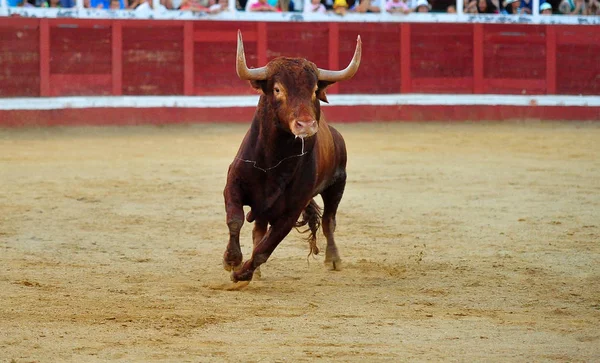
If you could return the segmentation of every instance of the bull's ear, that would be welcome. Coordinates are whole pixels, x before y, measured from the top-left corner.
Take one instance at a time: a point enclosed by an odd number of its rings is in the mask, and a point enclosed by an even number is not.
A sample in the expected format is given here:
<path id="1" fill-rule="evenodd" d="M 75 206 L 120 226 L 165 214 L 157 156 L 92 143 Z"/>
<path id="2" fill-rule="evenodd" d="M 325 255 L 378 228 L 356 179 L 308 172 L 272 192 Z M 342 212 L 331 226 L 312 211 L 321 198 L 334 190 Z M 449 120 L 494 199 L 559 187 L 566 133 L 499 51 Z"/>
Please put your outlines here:
<path id="1" fill-rule="evenodd" d="M 266 80 L 261 80 L 255 81 L 257 80 L 253 80 L 249 82 L 253 88 L 266 94 L 266 90 L 267 82 Z"/>
<path id="2" fill-rule="evenodd" d="M 318 99 L 326 103 L 328 103 L 328 102 L 325 91 L 327 87 L 331 85 L 336 82 L 322 81 L 318 81 L 316 95 Z"/>

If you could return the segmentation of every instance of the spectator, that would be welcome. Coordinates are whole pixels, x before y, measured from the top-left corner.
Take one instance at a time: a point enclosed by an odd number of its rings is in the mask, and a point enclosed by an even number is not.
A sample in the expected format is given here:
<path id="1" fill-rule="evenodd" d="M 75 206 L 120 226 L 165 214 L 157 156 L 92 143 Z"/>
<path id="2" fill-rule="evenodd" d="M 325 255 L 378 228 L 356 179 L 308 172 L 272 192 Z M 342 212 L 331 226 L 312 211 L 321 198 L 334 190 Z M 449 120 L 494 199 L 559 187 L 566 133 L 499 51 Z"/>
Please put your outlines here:
<path id="1" fill-rule="evenodd" d="M 594 15 L 599 16 L 600 14 L 600 2 L 597 0 L 589 0 L 588 9 L 588 14 L 586 15 Z"/>
<path id="2" fill-rule="evenodd" d="M 381 12 L 380 4 L 380 0 L 360 0 L 359 4 L 351 9 L 352 10 L 358 13 L 377 13 Z"/>
<path id="3" fill-rule="evenodd" d="M 533 7 L 532 0 L 520 0 L 520 4 L 519 13 L 522 14 L 532 14 L 532 9 Z"/>
<path id="4" fill-rule="evenodd" d="M 255 2 L 250 3 L 248 7 L 248 11 L 255 12 L 275 12 L 279 10 L 274 6 L 270 4 L 267 0 L 259 0 Z M 275 4 L 277 3 L 276 1 Z"/>
<path id="5" fill-rule="evenodd" d="M 153 8 L 153 0 L 133 0 L 130 4 L 128 8 L 133 9 L 137 12 L 143 13 L 144 12 L 150 12 Z M 158 8 L 154 10 L 161 12 L 162 11 L 168 10 L 167 9 L 164 5 L 160 4 L 158 4 Z"/>
<path id="6" fill-rule="evenodd" d="M 456 7 L 453 5 L 449 5 L 447 8 L 446 12 L 449 13 L 455 14 L 456 12 Z"/>
<path id="7" fill-rule="evenodd" d="M 552 7 L 548 2 L 544 2 L 540 7 L 540 14 L 543 15 L 552 15 Z"/>
<path id="8" fill-rule="evenodd" d="M 406 14 L 410 13 L 410 9 L 408 5 L 405 0 L 387 0 L 386 5 L 386 11 L 391 13 L 402 14 Z"/>
<path id="9" fill-rule="evenodd" d="M 179 9 L 183 11 L 202 12 L 208 12 L 209 8 L 208 7 L 208 1 L 202 0 L 182 0 L 181 4 Z"/>
<path id="10" fill-rule="evenodd" d="M 323 14 L 327 12 L 327 10 L 324 4 L 319 0 L 311 0 L 311 5 L 306 9 L 304 9 L 304 12 L 309 13 L 323 13 Z"/>
<path id="11" fill-rule="evenodd" d="M 92 8 L 105 9 L 125 9 L 125 0 L 117 0 L 116 1 L 115 7 L 114 8 L 112 2 L 116 0 L 89 0 L 91 1 L 90 2 L 88 6 Z"/>
<path id="12" fill-rule="evenodd" d="M 333 7 L 333 11 L 337 14 L 342 16 L 346 14 L 348 10 L 349 6 L 347 1 L 345 0 L 334 0 Z"/>
<path id="13" fill-rule="evenodd" d="M 60 0 L 48 0 L 50 1 L 45 1 L 38 5 L 39 7 L 48 8 L 61 8 Z"/>
<path id="14" fill-rule="evenodd" d="M 563 0 L 559 6 L 559 10 L 562 14 L 569 15 L 585 15 L 587 11 L 586 12 L 585 0 Z"/>
<path id="15" fill-rule="evenodd" d="M 321 2 L 325 7 L 327 11 L 333 10 L 334 0 L 321 0 Z"/>
<path id="16" fill-rule="evenodd" d="M 210 4 L 208 11 L 211 14 L 216 14 L 224 11 L 228 11 L 228 0 L 210 0 Z"/>
<path id="17" fill-rule="evenodd" d="M 473 14 L 477 14 L 478 12 L 478 0 L 468 0 L 468 2 L 465 2 L 465 4 L 464 13 Z"/>
<path id="18" fill-rule="evenodd" d="M 506 0 L 505 3 L 505 10 L 503 13 L 510 15 L 518 15 L 519 13 L 519 7 L 520 5 L 519 0 Z"/>
<path id="19" fill-rule="evenodd" d="M 36 1 L 34 0 L 20 0 L 22 1 L 18 1 L 17 6 L 20 7 L 36 7 Z"/>
<path id="20" fill-rule="evenodd" d="M 431 6 L 428 2 L 427 0 L 418 0 L 416 4 L 415 12 L 420 13 L 427 13 L 431 10 Z"/>
<path id="21" fill-rule="evenodd" d="M 498 12 L 497 8 L 494 5 L 491 1 L 492 0 L 478 0 L 477 11 L 478 13 L 493 14 L 497 14 Z"/>

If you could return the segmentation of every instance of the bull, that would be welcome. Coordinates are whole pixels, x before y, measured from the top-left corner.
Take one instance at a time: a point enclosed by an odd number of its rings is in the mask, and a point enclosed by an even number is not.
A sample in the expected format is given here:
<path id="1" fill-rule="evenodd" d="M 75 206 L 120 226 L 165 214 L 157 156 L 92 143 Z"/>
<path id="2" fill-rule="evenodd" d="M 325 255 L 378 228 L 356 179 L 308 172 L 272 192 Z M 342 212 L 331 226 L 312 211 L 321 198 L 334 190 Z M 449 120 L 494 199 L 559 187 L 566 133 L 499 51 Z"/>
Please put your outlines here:
<path id="1" fill-rule="evenodd" d="M 272 60 L 264 67 L 249 69 L 246 62 L 241 33 L 238 29 L 236 70 L 240 79 L 250 81 L 250 85 L 260 92 L 259 102 L 251 124 L 228 171 L 226 185 L 223 191 L 229 239 L 223 258 L 224 268 L 231 272 L 231 281 L 250 281 L 255 273 L 259 275 L 259 266 L 267 261 L 278 245 L 293 229 L 308 225 L 310 254 L 319 254 L 315 237 L 321 225 L 326 239 L 325 263 L 334 269 L 339 269 L 341 261 L 334 237 L 337 210 L 345 189 L 347 156 L 344 139 L 336 129 L 328 125 L 320 108 L 320 101 L 328 103 L 325 90 L 332 84 L 352 78 L 359 68 L 361 56 L 361 41 L 358 35 L 355 52 L 350 63 L 345 69 L 338 71 L 319 69 L 314 63 L 302 58 L 279 57 Z M 251 256 L 244 264 L 239 239 L 244 220 L 255 223 L 252 231 L 253 249 Z M 322 211 L 313 198 L 320 193 L 324 206 Z M 243 206 L 250 206 L 248 214 L 244 216 Z"/>

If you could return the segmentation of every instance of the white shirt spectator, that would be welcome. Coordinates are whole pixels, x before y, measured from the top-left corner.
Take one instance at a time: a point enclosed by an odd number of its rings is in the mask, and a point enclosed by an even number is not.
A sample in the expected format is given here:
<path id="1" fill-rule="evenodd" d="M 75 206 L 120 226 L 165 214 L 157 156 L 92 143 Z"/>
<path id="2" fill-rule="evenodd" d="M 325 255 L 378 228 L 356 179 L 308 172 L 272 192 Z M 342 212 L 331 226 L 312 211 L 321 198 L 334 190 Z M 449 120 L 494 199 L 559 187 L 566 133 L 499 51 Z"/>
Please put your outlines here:
<path id="1" fill-rule="evenodd" d="M 401 9 L 401 12 L 405 12 L 410 11 L 410 8 L 408 4 L 403 0 L 388 0 L 386 3 L 386 10 L 389 12 L 394 11 L 392 12 L 397 12 Z"/>

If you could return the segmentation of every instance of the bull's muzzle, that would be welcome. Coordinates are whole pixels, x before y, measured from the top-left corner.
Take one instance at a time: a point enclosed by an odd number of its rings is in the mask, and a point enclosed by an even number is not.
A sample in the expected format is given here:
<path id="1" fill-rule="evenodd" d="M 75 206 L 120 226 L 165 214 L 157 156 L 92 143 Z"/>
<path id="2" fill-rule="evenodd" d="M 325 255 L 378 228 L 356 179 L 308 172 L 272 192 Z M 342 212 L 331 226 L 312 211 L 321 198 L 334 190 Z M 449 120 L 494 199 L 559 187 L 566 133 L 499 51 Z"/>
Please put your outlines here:
<path id="1" fill-rule="evenodd" d="M 317 133 L 318 129 L 318 125 L 315 119 L 297 119 L 291 123 L 291 130 L 294 135 L 298 137 L 308 137 L 312 136 Z"/>

